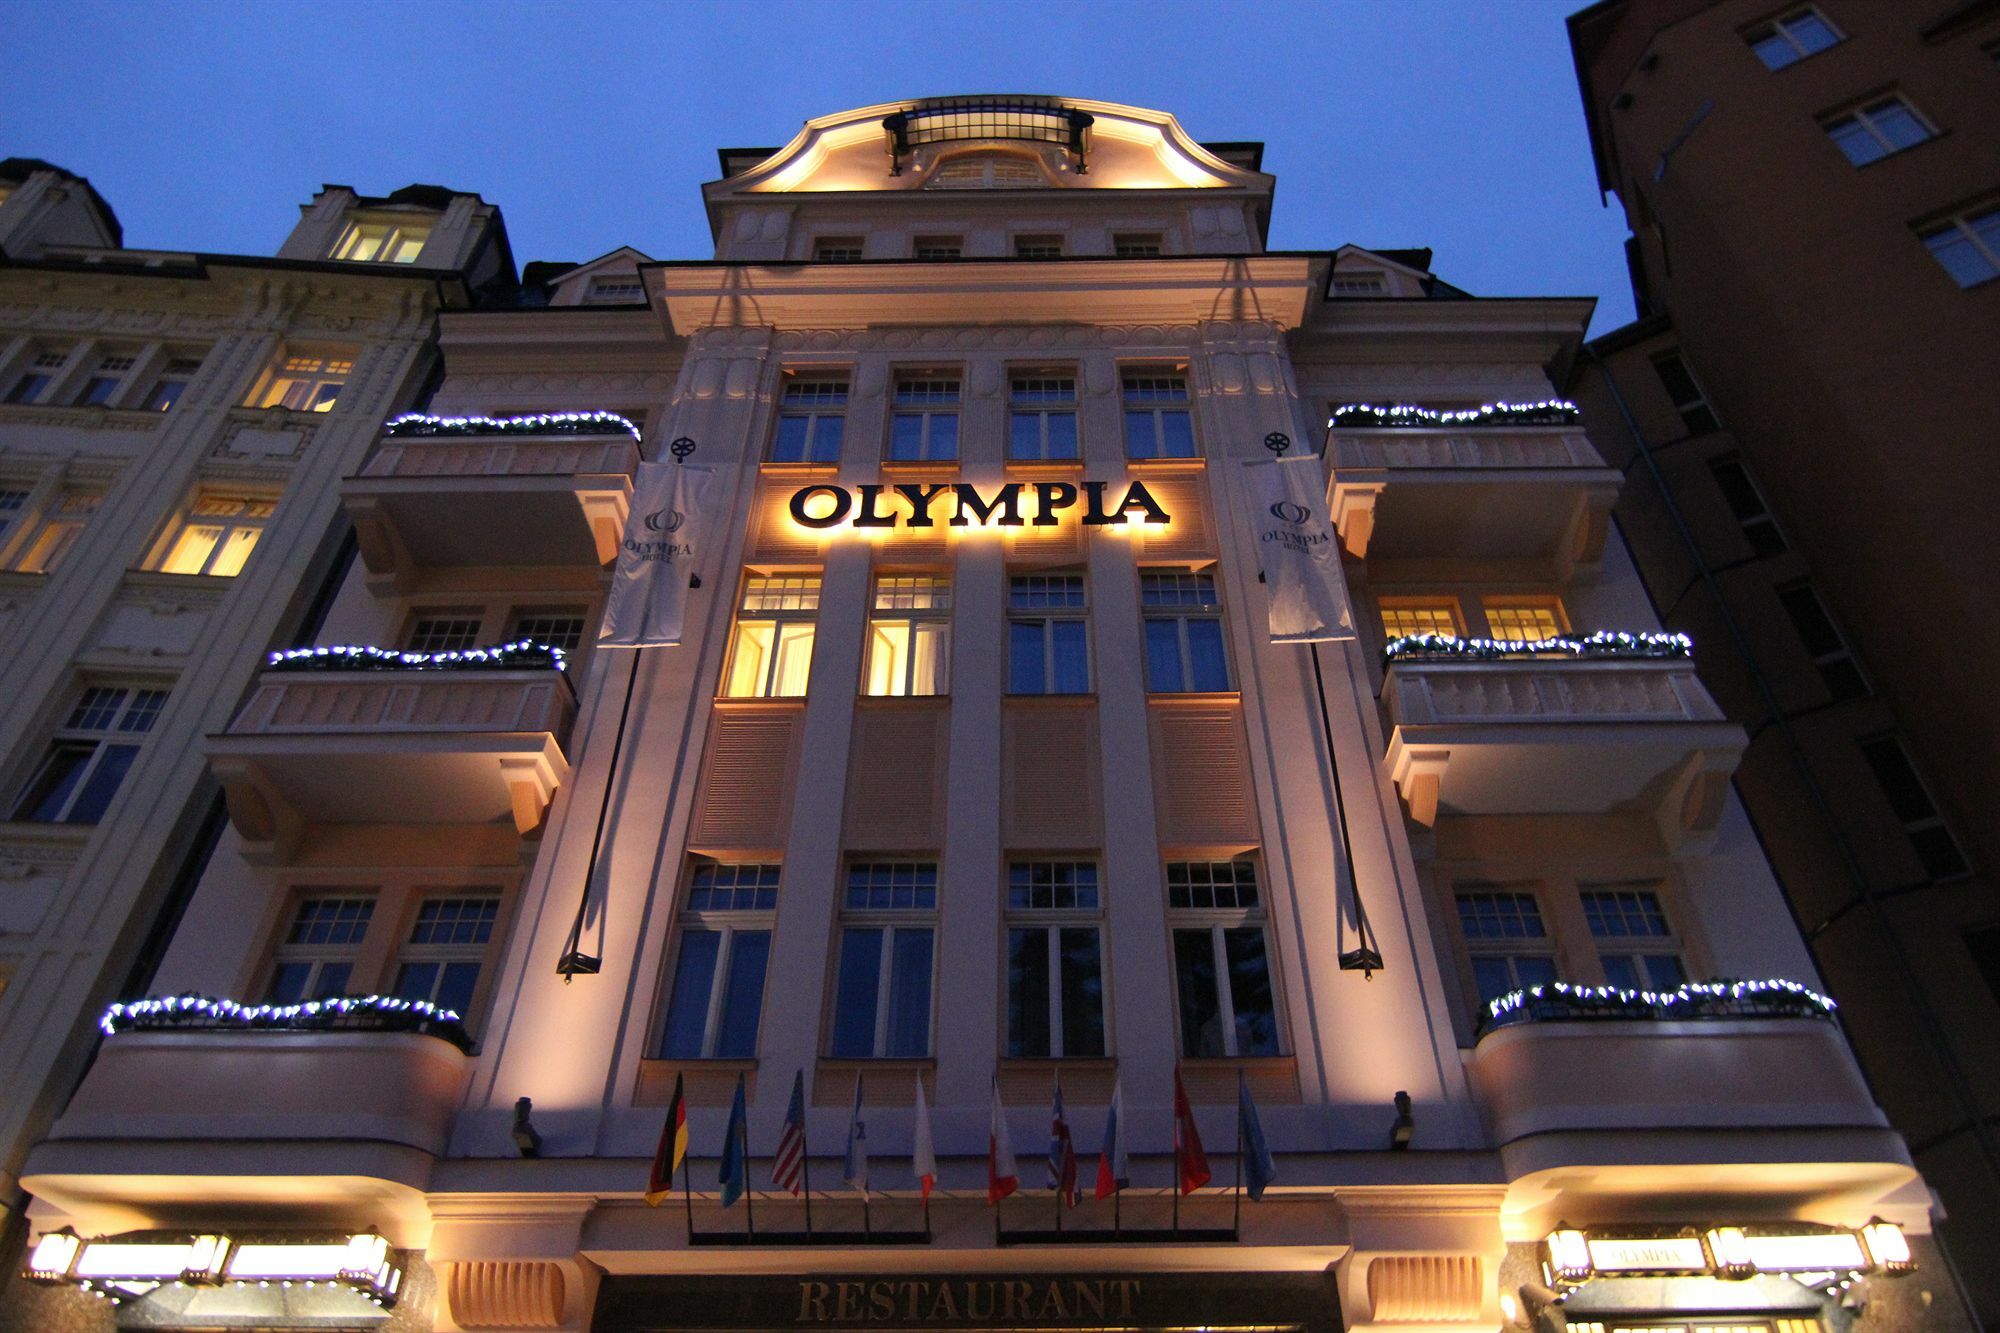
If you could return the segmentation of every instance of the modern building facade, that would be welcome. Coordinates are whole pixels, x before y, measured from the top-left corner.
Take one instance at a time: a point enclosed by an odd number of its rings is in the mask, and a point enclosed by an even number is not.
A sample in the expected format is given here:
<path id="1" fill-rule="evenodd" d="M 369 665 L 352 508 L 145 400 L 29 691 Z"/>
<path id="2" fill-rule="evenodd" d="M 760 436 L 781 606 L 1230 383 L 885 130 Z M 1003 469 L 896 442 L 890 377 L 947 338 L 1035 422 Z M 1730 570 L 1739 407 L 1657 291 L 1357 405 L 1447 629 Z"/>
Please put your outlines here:
<path id="1" fill-rule="evenodd" d="M 1270 251 L 1260 144 L 1195 142 L 1168 114 L 1071 98 L 971 97 L 878 105 L 814 119 L 785 147 L 726 150 L 706 198 L 714 258 L 657 262 L 627 249 L 582 266 L 531 266 L 521 302 L 439 315 L 443 374 L 424 416 L 394 421 L 334 489 L 358 546 L 310 649 L 275 654 L 202 747 L 229 817 L 144 1000 L 107 1010 L 95 1065 L 24 1169 L 37 1239 L 9 1301 L 16 1326 L 681 1330 L 776 1328 L 1967 1328 L 1930 1236 L 1930 1191 L 1860 1077 L 1730 781 L 1746 745 L 1658 621 L 1611 518 L 1622 482 L 1553 391 L 1580 350 L 1589 300 L 1470 298 L 1413 250 Z M 1262 528 L 1315 516 L 1250 499 L 1274 452 L 1307 457 L 1358 610 L 1358 640 L 1273 643 Z M 635 650 L 593 644 L 621 543 L 685 540 L 694 559 L 681 644 Z M 1130 1184 L 1067 1209 L 1042 1174 L 1058 1088 L 1087 1182 L 1114 1111 Z M 708 470 L 700 515 L 632 502 L 642 460 Z M 692 1148 L 685 1172 L 649 1207 L 649 1167 L 678 1099 Z M 1235 1193 L 1239 1135 L 1267 1143 L 1277 1177 L 1256 1201 Z M 796 1096 L 810 1189 L 774 1183 Z M 999 1139 L 1012 1139 L 1022 1188 L 992 1203 Z M 1197 1133 L 1212 1164 L 1206 1185 L 1177 1191 Z M 749 1197 L 723 1186 L 747 1149 Z"/>
<path id="2" fill-rule="evenodd" d="M 81 1076 L 98 1013 L 124 989 L 178 880 L 221 825 L 200 738 L 227 725 L 255 675 L 259 647 L 294 641 L 338 552 L 336 484 L 367 456 L 385 414 L 414 401 L 435 366 L 434 314 L 515 281 L 498 212 L 475 198 L 422 186 L 380 199 L 329 186 L 311 203 L 276 259 L 127 249 L 116 216 L 86 181 L 40 161 L 0 162 L 0 683 L 5 812 L 0 812 L 0 1124 L 0 1194 L 10 1226 L 19 1222 L 19 1166 Z M 396 254 L 368 249 L 377 233 L 401 237 Z"/>
<path id="3" fill-rule="evenodd" d="M 2000 731 L 1984 656 L 1999 644 L 1977 609 L 1993 597 L 1992 570 L 1961 555 L 1992 545 L 2000 395 L 1984 367 L 2000 338 L 2000 128 L 1993 117 L 2000 9 L 1990 4 L 1810 5 L 1605 3 L 1576 14 L 1570 28 L 1601 184 L 1625 208 L 1638 321 L 1598 339 L 1579 362 L 1573 391 L 1605 456 L 1629 478 L 1617 515 L 1665 623 L 1694 637 L 1705 682 L 1752 739 L 1735 780 L 1878 1096 L 1944 1200 L 1945 1227 L 1988 1327 L 2000 1317 L 2000 904 L 1991 875 L 2000 835 L 1991 803 Z M 1964 620 L 1964 634 L 1919 629 Z"/>

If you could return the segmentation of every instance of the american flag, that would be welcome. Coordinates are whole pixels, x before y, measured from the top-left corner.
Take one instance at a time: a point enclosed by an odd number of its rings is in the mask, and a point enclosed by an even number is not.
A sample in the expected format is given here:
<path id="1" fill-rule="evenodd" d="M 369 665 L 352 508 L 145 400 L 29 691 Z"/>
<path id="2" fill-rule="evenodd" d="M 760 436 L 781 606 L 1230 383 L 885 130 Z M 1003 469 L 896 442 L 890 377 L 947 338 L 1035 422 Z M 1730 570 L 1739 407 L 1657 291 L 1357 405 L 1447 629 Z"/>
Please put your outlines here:
<path id="1" fill-rule="evenodd" d="M 805 1133 L 802 1071 L 797 1071 L 788 1108 L 777 1147 L 772 1169 L 774 1185 L 796 1196 L 800 1195 L 805 1159 Z"/>

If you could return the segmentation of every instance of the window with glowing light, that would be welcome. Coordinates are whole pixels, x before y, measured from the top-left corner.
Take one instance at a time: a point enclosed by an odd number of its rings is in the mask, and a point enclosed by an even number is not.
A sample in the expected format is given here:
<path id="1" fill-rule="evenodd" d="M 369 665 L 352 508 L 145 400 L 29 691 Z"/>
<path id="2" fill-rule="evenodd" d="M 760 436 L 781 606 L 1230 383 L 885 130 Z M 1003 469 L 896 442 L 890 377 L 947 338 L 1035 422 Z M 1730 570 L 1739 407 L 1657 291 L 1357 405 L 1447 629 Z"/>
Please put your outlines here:
<path id="1" fill-rule="evenodd" d="M 417 260 L 431 232 L 430 222 L 357 220 L 350 222 L 336 243 L 330 258 L 341 261 L 410 264 Z"/>
<path id="2" fill-rule="evenodd" d="M 1559 598 L 1552 596 L 1495 596 L 1482 598 L 1482 608 L 1487 624 L 1488 637 L 1501 640 L 1541 641 L 1568 633 L 1569 623 Z"/>
<path id="3" fill-rule="evenodd" d="M 700 860 L 691 865 L 679 925 L 679 937 L 658 1048 L 661 1059 L 751 1058 L 755 1056 L 781 872 L 777 864 L 729 863 Z"/>
<path id="4" fill-rule="evenodd" d="M 1456 599 L 1448 597 L 1385 597 L 1378 599 L 1378 610 L 1386 639 L 1424 635 L 1452 637 L 1463 636 L 1463 624 Z"/>
<path id="5" fill-rule="evenodd" d="M 18 572 L 52 574 L 81 537 L 103 497 L 99 491 L 64 489 L 51 497 L 31 519 L 16 520 L 24 535 L 7 551 L 7 566 Z"/>
<path id="6" fill-rule="evenodd" d="M 932 1053 L 931 1040 L 938 875 L 934 861 L 852 861 L 847 868 L 838 938 L 834 996 L 827 1052 L 834 1058 L 924 1058 Z"/>
<path id="7" fill-rule="evenodd" d="M 1105 1055 L 1105 994 L 1101 940 L 1099 869 L 1094 861 L 1011 861 L 1007 901 L 1007 986 L 1006 1055 L 1015 1058 L 1097 1058 Z"/>
<path id="8" fill-rule="evenodd" d="M 876 576 L 869 630 L 864 692 L 871 696 L 916 696 L 941 695 L 949 693 L 952 585 L 946 576 L 925 574 L 885 574 Z"/>
<path id="9" fill-rule="evenodd" d="M 102 819 L 168 700 L 167 689 L 117 685 L 86 686 L 52 738 L 49 748 L 16 801 L 11 816 L 13 820 L 46 823 L 95 824 Z"/>
<path id="10" fill-rule="evenodd" d="M 724 682 L 725 698 L 802 697 L 807 692 L 822 582 L 818 574 L 752 574 L 745 577 Z"/>
<path id="11" fill-rule="evenodd" d="M 1283 1053 L 1276 998 L 1255 863 L 1247 858 L 1216 862 L 1170 862 L 1165 865 L 1176 985 L 1181 1054 L 1188 1058 L 1270 1056 Z"/>
<path id="12" fill-rule="evenodd" d="M 276 503 L 269 499 L 208 492 L 197 497 L 172 529 L 155 567 L 159 572 L 227 577 L 240 574 L 274 511 Z"/>
<path id="13" fill-rule="evenodd" d="M 333 410 L 353 368 L 353 359 L 342 356 L 305 355 L 285 355 L 274 368 L 265 375 L 259 389 L 246 405 L 257 407 L 283 407 L 294 411 L 324 413 Z"/>

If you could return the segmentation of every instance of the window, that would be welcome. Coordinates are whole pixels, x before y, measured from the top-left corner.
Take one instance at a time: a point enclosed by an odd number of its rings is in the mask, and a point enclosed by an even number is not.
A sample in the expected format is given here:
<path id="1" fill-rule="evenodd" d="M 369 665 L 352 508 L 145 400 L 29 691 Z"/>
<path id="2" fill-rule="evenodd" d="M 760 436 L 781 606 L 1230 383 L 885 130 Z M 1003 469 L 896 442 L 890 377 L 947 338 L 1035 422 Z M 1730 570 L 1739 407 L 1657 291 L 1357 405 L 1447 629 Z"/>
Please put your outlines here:
<path id="1" fill-rule="evenodd" d="M 516 613 L 508 637 L 514 641 L 526 639 L 556 647 L 567 653 L 574 652 L 582 642 L 587 620 L 584 612 L 571 610 L 521 611 Z"/>
<path id="2" fill-rule="evenodd" d="M 1900 96 L 1892 96 L 1869 104 L 1839 117 L 1821 122 L 1824 130 L 1854 166 L 1865 165 L 1932 137 L 1933 131 Z"/>
<path id="3" fill-rule="evenodd" d="M 927 862 L 857 862 L 848 866 L 836 977 L 829 1055 L 840 1058 L 919 1058 L 929 1056 L 937 866 Z"/>
<path id="4" fill-rule="evenodd" d="M 1995 1001 L 2000 1003 L 2000 926 L 1991 925 L 1964 931 L 1963 939 L 1976 967 Z"/>
<path id="5" fill-rule="evenodd" d="M 197 497 L 157 565 L 160 572 L 225 577 L 240 573 L 276 506 L 272 500 L 211 494 Z"/>
<path id="6" fill-rule="evenodd" d="M 1114 256 L 1128 258 L 1157 257 L 1163 253 L 1162 234 L 1155 232 L 1127 232 L 1114 234 L 1112 239 Z"/>
<path id="7" fill-rule="evenodd" d="M 918 260 L 952 260 L 961 258 L 963 251 L 962 238 L 955 236 L 917 236 L 913 246 L 913 257 Z"/>
<path id="8" fill-rule="evenodd" d="M 1838 43 L 1843 38 L 1814 8 L 1808 7 L 1787 14 L 1771 22 L 1751 29 L 1744 34 L 1745 39 L 1767 69 L 1776 71 Z"/>
<path id="9" fill-rule="evenodd" d="M 1720 429 L 1719 422 L 1679 352 L 1667 352 L 1653 358 L 1654 367 L 1662 385 L 1680 416 L 1689 434 L 1702 434 Z"/>
<path id="10" fill-rule="evenodd" d="M 955 461 L 958 456 L 960 381 L 956 375 L 906 373 L 897 377 L 887 459 L 892 462 Z"/>
<path id="11" fill-rule="evenodd" d="M 590 283 L 584 298 L 584 304 L 624 304 L 645 302 L 643 282 L 636 274 L 594 278 Z"/>
<path id="12" fill-rule="evenodd" d="M 401 221 L 356 221 L 349 224 L 336 245 L 331 258 L 344 261 L 390 263 L 414 263 L 420 255 L 431 229 L 430 224 Z"/>
<path id="13" fill-rule="evenodd" d="M 923 696 L 947 694 L 949 689 L 951 584 L 948 578 L 935 575 L 879 575 L 876 579 L 868 645 L 865 693 L 872 696 Z"/>
<path id="14" fill-rule="evenodd" d="M 128 354 L 104 355 L 71 400 L 73 406 L 109 406 L 116 395 L 124 379 L 136 363 L 136 357 Z"/>
<path id="15" fill-rule="evenodd" d="M 11 817 L 15 820 L 50 823 L 93 824 L 99 822 L 139 752 L 141 738 L 152 729 L 169 696 L 167 690 L 114 686 L 95 686 L 84 689 L 16 803 Z"/>
<path id="16" fill-rule="evenodd" d="M 1281 1050 L 1264 928 L 1253 862 L 1239 860 L 1219 863 L 1168 863 L 1167 868 L 1182 1055 L 1189 1058 L 1278 1055 Z"/>
<path id="17" fill-rule="evenodd" d="M 8 391 L 4 401 L 10 404 L 28 404 L 37 401 L 57 374 L 67 363 L 69 355 L 68 350 L 45 350 L 38 353 L 30 364 L 30 369 L 17 380 Z"/>
<path id="18" fill-rule="evenodd" d="M 14 531 L 26 515 L 32 492 L 24 489 L 0 488 L 0 548 L 4 548 L 8 534 Z"/>
<path id="19" fill-rule="evenodd" d="M 725 697 L 802 697 L 807 691 L 821 584 L 817 574 L 751 575 L 745 578 L 725 681 Z"/>
<path id="20" fill-rule="evenodd" d="M 941 163 L 924 182 L 924 189 L 1008 189 L 1045 188 L 1049 183 L 1038 165 L 1030 160 L 997 154 L 986 154 L 969 158 L 960 158 Z"/>
<path id="21" fill-rule="evenodd" d="M 427 897 L 421 902 L 408 939 L 399 955 L 394 994 L 403 999 L 426 1000 L 464 1016 L 471 1012 L 482 964 L 500 914 L 499 896 L 453 896 Z"/>
<path id="22" fill-rule="evenodd" d="M 1558 974 L 1552 946 L 1532 892 L 1485 887 L 1456 893 L 1457 916 L 1482 1006 L 1514 990 L 1554 982 Z"/>
<path id="23" fill-rule="evenodd" d="M 1175 373 L 1146 372 L 1126 375 L 1122 380 L 1127 454 L 1130 459 L 1193 458 L 1196 454 L 1189 395 L 1185 377 Z"/>
<path id="24" fill-rule="evenodd" d="M 1923 231 L 1920 235 L 1930 253 L 1961 287 L 1968 288 L 2000 275 L 2000 206 L 1956 217 L 1943 224 Z"/>
<path id="25" fill-rule="evenodd" d="M 1213 574 L 1180 569 L 1141 571 L 1141 596 L 1147 657 L 1147 689 L 1154 693 L 1227 691 L 1231 686 L 1217 591 Z"/>
<path id="26" fill-rule="evenodd" d="M 1379 273 L 1358 273 L 1336 274 L 1333 280 L 1333 293 L 1338 296 L 1377 296 L 1386 294 L 1387 289 L 1384 276 Z"/>
<path id="27" fill-rule="evenodd" d="M 1891 736 L 1863 743 L 1860 748 L 1929 878 L 1936 880 L 1953 878 L 1969 872 L 1969 865 L 1901 743 Z"/>
<path id="28" fill-rule="evenodd" d="M 1098 868 L 1094 862 L 1056 861 L 1023 861 L 1010 864 L 1008 898 L 1006 1055 L 1016 1058 L 1091 1058 L 1104 1056 L 1104 996 L 1101 936 L 1095 919 L 1100 903 Z"/>
<path id="29" fill-rule="evenodd" d="M 334 407 L 353 364 L 349 359 L 299 355 L 284 357 L 279 369 L 270 375 L 263 391 L 251 405 L 262 407 L 280 406 L 297 411 L 328 412 Z"/>
<path id="30" fill-rule="evenodd" d="M 1421 635 L 1460 636 L 1463 629 L 1456 600 L 1451 598 L 1383 597 L 1378 601 L 1385 639 Z"/>
<path id="31" fill-rule="evenodd" d="M 1829 691 L 1837 701 L 1863 697 L 1869 693 L 1869 687 L 1849 649 L 1820 598 L 1809 584 L 1800 583 L 1778 590 L 1778 598 Z"/>
<path id="32" fill-rule="evenodd" d="M 440 653 L 466 651 L 477 644 L 484 618 L 478 612 L 432 612 L 417 617 L 413 622 L 406 641 L 406 650 L 415 653 Z"/>
<path id="33" fill-rule="evenodd" d="M 1709 470 L 1756 556 L 1766 557 L 1784 553 L 1788 548 L 1788 543 L 1741 459 L 1732 457 L 1713 460 Z"/>
<path id="34" fill-rule="evenodd" d="M 680 941 L 670 988 L 659 1054 L 668 1059 L 753 1058 L 756 1054 L 772 929 L 779 894 L 780 866 L 773 864 L 732 864 L 701 862 L 693 866 L 681 919 Z"/>
<path id="35" fill-rule="evenodd" d="M 1075 378 L 1068 374 L 1018 373 L 1011 377 L 1008 459 L 1016 461 L 1073 461 L 1079 458 L 1076 409 L 1077 395 Z"/>
<path id="36" fill-rule="evenodd" d="M 1666 991 L 1675 989 L 1687 980 L 1680 954 L 1657 892 L 1645 887 L 1607 886 L 1583 889 L 1581 896 L 1582 905 L 1608 984 L 1624 990 Z"/>
<path id="37" fill-rule="evenodd" d="M 1557 637 L 1567 632 L 1568 625 L 1560 600 L 1552 596 L 1540 597 L 1494 597 L 1481 599 L 1490 638 L 1535 642 Z"/>
<path id="38" fill-rule="evenodd" d="M 813 257 L 816 262 L 856 262 L 863 258 L 863 240 L 859 237 L 823 237 L 815 240 Z"/>
<path id="39" fill-rule="evenodd" d="M 52 573 L 80 536 L 103 497 L 95 492 L 65 491 L 53 499 L 40 515 L 38 528 L 22 544 L 12 562 L 15 570 L 27 573 Z"/>
<path id="40" fill-rule="evenodd" d="M 353 971 L 375 907 L 373 897 L 345 894 L 335 890 L 301 900 L 279 947 L 263 1002 L 270 1004 L 290 1004 L 345 995 L 353 992 Z"/>
<path id="41" fill-rule="evenodd" d="M 839 462 L 849 385 L 845 375 L 821 375 L 810 378 L 794 378 L 785 383 L 779 420 L 769 460 L 775 463 L 833 464 Z"/>
<path id="42" fill-rule="evenodd" d="M 1027 259 L 1048 259 L 1061 257 L 1064 253 L 1062 238 L 1056 235 L 1023 235 L 1014 237 L 1014 252 L 1016 257 Z"/>
<path id="43" fill-rule="evenodd" d="M 1087 694 L 1091 689 L 1084 576 L 1076 571 L 1012 576 L 1009 587 L 1009 692 L 1017 694 Z"/>
<path id="44" fill-rule="evenodd" d="M 143 410 L 165 412 L 175 406 L 202 364 L 200 357 L 170 359 L 155 380 L 141 404 Z"/>

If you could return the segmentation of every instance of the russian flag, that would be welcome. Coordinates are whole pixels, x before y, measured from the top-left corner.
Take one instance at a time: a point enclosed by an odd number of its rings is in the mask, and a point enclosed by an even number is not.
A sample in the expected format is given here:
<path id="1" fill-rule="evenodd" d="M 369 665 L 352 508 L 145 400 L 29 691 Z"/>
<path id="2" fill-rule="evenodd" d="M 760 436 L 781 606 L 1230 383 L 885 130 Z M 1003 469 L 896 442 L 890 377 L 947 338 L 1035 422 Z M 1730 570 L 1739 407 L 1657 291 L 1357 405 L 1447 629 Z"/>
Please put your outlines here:
<path id="1" fill-rule="evenodd" d="M 1129 1167 L 1122 1134 L 1122 1081 L 1116 1081 L 1106 1118 L 1104 1134 L 1097 1167 L 1094 1197 L 1100 1200 L 1110 1197 L 1129 1183 Z"/>

